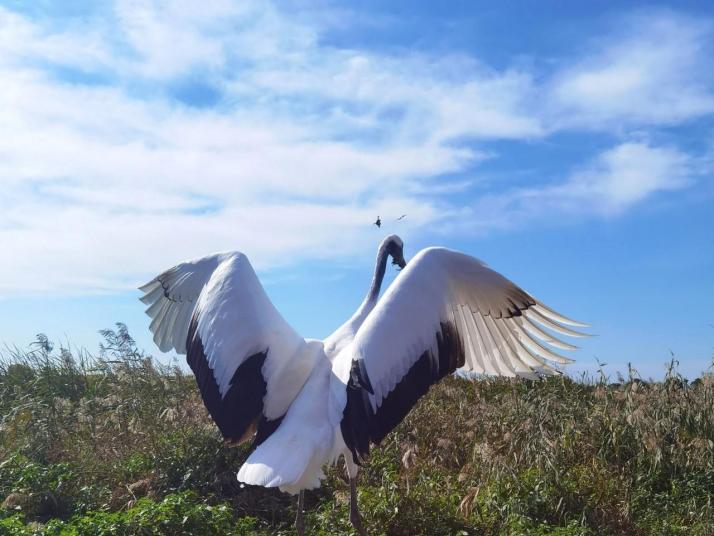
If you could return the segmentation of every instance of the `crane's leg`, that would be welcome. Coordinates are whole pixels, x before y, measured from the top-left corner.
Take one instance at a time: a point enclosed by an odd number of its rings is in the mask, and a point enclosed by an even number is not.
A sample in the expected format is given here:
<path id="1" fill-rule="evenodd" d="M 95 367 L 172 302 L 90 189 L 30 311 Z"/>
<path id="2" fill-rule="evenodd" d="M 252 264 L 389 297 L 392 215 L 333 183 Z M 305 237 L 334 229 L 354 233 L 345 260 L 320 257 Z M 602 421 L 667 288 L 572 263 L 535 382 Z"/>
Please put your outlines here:
<path id="1" fill-rule="evenodd" d="M 357 532 L 359 536 L 367 536 L 367 533 L 363 525 L 362 518 L 359 512 L 357 497 L 357 478 L 358 466 L 351 460 L 351 453 L 347 453 L 344 457 L 348 474 L 350 487 L 350 521 Z"/>
<path id="2" fill-rule="evenodd" d="M 356 476 L 351 478 L 350 479 L 350 520 L 359 536 L 367 536 L 367 532 L 364 528 L 361 516 L 358 509 L 357 499 Z"/>
<path id="3" fill-rule="evenodd" d="M 304 490 L 299 491 L 298 499 L 297 510 L 295 522 L 295 527 L 297 536 L 304 536 L 305 527 L 304 518 Z"/>

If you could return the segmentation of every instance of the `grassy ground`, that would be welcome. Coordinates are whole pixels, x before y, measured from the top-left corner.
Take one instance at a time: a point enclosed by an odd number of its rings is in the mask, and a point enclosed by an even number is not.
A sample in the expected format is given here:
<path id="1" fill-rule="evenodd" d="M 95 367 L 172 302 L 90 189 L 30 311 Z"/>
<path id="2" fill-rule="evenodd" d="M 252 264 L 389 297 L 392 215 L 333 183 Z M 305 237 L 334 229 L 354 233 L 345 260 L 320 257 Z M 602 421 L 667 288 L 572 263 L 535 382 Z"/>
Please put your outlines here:
<path id="1" fill-rule="evenodd" d="M 714 384 L 705 381 L 687 385 L 673 369 L 664 382 L 652 384 L 626 379 L 611 385 L 601 379 L 578 383 L 565 378 L 534 382 L 493 379 L 473 382 L 451 377 L 431 391 L 377 450 L 360 476 L 360 504 L 370 535 L 597 535 L 601 534 L 714 535 Z M 293 534 L 294 500 L 276 491 L 241 486 L 234 476 L 247 451 L 224 446 L 202 405 L 192 377 L 175 368 L 161 367 L 138 351 L 122 326 L 108 332 L 99 356 L 73 355 L 40 337 L 31 352 L 6 351 L 0 364 L 0 535 Z M 348 488 L 341 466 L 330 471 L 322 489 L 307 494 L 308 533 L 322 535 L 351 534 L 348 518 Z"/>

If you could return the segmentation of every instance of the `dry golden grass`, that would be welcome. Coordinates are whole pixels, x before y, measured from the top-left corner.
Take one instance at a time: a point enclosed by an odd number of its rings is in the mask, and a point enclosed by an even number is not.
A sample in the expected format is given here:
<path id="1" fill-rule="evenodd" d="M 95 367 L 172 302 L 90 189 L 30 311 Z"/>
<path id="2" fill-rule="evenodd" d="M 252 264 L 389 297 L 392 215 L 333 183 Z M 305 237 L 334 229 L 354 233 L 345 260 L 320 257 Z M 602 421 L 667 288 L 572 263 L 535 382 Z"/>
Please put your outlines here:
<path id="1" fill-rule="evenodd" d="M 370 533 L 396 535 L 437 534 L 642 534 L 714 534 L 714 385 L 708 380 L 689 385 L 672 369 L 663 383 L 644 383 L 633 377 L 611 385 L 603 378 L 574 381 L 564 377 L 538 382 L 486 379 L 476 381 L 448 378 L 432 390 L 374 453 L 361 474 L 360 501 Z M 248 452 L 225 446 L 203 407 L 192 377 L 176 367 L 161 367 L 137 350 L 122 326 L 108 333 L 100 356 L 73 355 L 41 339 L 31 352 L 7 352 L 0 366 L 0 502 L 0 534 L 290 534 L 294 500 L 274 490 L 240 487 L 234 475 Z M 349 534 L 347 487 L 341 467 L 329 471 L 323 489 L 308 494 L 308 527 L 313 534 Z"/>

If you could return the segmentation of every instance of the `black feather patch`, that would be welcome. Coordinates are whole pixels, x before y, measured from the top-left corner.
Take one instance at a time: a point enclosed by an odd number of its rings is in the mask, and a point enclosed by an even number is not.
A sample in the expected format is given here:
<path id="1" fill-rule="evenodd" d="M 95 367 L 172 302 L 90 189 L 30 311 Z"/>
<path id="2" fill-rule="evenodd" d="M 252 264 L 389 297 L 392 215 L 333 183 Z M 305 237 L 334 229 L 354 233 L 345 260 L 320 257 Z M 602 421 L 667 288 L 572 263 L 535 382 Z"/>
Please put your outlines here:
<path id="1" fill-rule="evenodd" d="M 267 355 L 267 350 L 250 356 L 238 367 L 230 381 L 229 388 L 224 397 L 221 397 L 217 382 L 205 356 L 203 344 L 197 330 L 197 319 L 194 315 L 189 328 L 187 342 L 187 361 L 194 374 L 205 405 L 226 441 L 239 442 L 248 438 L 254 430 L 257 422 L 258 436 L 253 444 L 257 446 L 273 433 L 282 419 L 267 421 L 263 415 L 263 399 L 266 393 L 267 385 L 261 371 Z"/>
<path id="2" fill-rule="evenodd" d="M 255 448 L 261 444 L 274 432 L 275 432 L 282 422 L 284 415 L 274 420 L 269 420 L 264 416 L 261 417 L 257 427 L 256 434 L 251 445 L 251 448 Z"/>
<path id="3" fill-rule="evenodd" d="M 464 345 L 453 323 L 441 323 L 441 330 L 436 333 L 437 355 L 435 356 L 428 350 L 423 353 L 391 391 L 382 401 L 375 413 L 372 408 L 368 392 L 372 390 L 364 366 L 356 361 L 352 362 L 351 372 L 347 387 L 347 401 L 341 424 L 341 430 L 345 443 L 352 453 L 354 462 L 360 464 L 369 455 L 370 443 L 379 444 L 383 438 L 401 422 L 422 395 L 427 393 L 430 387 L 447 375 L 464 365 L 465 359 Z"/>

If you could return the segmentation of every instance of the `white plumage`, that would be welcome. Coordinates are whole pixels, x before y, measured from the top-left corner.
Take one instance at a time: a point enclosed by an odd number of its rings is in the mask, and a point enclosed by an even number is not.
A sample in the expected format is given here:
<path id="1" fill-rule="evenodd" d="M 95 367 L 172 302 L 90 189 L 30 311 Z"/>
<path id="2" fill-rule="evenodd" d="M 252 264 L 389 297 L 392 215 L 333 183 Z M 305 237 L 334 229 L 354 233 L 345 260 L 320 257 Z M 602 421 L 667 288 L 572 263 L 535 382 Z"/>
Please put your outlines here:
<path id="1" fill-rule="evenodd" d="M 366 298 L 352 317 L 324 341 L 304 340 L 289 325 L 270 302 L 246 256 L 238 252 L 218 254 L 176 265 L 142 287 L 155 343 L 162 349 L 186 353 L 207 407 L 227 441 L 239 442 L 254 436 L 254 450 L 237 475 L 244 483 L 274 487 L 293 493 L 319 486 L 323 467 L 344 454 L 352 486 L 352 520 L 359 532 L 364 533 L 357 510 L 355 488 L 357 464 L 368 455 L 370 443 L 378 443 L 406 414 L 435 381 L 457 370 L 489 375 L 519 376 L 532 379 L 557 373 L 554 363 L 571 363 L 551 348 L 571 350 L 576 348 L 553 335 L 584 336 L 567 326 L 585 327 L 549 309 L 520 288 L 473 257 L 443 248 L 427 248 L 417 254 L 380 299 L 379 292 L 388 257 L 404 268 L 402 240 L 392 234 L 380 244 L 373 281 Z"/>

